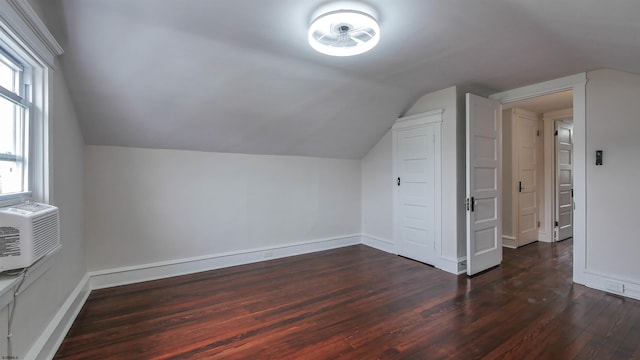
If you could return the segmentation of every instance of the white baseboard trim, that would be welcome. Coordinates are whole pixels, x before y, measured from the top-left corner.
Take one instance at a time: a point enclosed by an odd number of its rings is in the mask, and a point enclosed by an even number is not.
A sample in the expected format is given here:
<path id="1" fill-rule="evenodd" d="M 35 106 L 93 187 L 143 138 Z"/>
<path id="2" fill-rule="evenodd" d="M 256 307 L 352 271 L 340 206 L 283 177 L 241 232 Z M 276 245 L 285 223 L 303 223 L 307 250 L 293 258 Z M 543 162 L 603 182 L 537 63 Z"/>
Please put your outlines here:
<path id="1" fill-rule="evenodd" d="M 71 293 L 37 340 L 24 358 L 28 360 L 52 359 L 61 344 L 87 299 L 91 291 L 90 287 L 89 276 L 86 274 Z"/>
<path id="2" fill-rule="evenodd" d="M 442 270 L 452 274 L 458 275 L 462 274 L 466 272 L 466 257 L 462 257 L 457 259 L 453 259 L 442 257 L 440 257 L 438 263 L 436 267 Z"/>
<path id="3" fill-rule="evenodd" d="M 553 242 L 553 238 L 550 236 L 549 236 L 547 232 L 543 230 L 539 230 L 538 237 L 538 241 L 542 242 L 549 243 Z"/>
<path id="4" fill-rule="evenodd" d="M 374 236 L 363 234 L 362 237 L 362 244 L 385 252 L 397 255 L 396 245 L 391 241 L 382 239 Z"/>
<path id="5" fill-rule="evenodd" d="M 581 281 L 573 280 L 577 283 L 581 283 L 588 287 L 609 293 L 640 300 L 640 283 L 629 279 L 624 279 L 587 270 L 582 274 Z"/>
<path id="6" fill-rule="evenodd" d="M 360 244 L 362 239 L 360 234 L 332 238 L 322 239 L 305 242 L 290 243 L 285 245 L 257 248 L 246 250 L 214 254 L 198 257 L 174 260 L 106 270 L 94 271 L 89 273 L 91 288 L 98 289 L 130 284 L 166 278 L 252 263 L 273 259 L 310 253 Z"/>
<path id="7" fill-rule="evenodd" d="M 512 249 L 516 249 L 517 248 L 516 243 L 516 238 L 512 236 L 507 235 L 503 235 L 502 238 L 502 246 L 508 248 Z"/>

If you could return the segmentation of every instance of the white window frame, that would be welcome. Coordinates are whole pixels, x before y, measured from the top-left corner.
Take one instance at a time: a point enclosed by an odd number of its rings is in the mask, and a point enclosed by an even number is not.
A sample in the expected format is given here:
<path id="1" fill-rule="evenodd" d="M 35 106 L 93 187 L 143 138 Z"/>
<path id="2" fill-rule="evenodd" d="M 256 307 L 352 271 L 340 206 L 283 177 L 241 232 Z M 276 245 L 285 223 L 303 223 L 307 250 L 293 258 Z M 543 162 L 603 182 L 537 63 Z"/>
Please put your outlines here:
<path id="1" fill-rule="evenodd" d="M 19 135 L 21 138 L 18 144 L 22 149 L 18 150 L 13 156 L 17 162 L 21 163 L 20 168 L 22 175 L 23 191 L 18 193 L 4 194 L 0 194 L 0 203 L 16 201 L 22 201 L 32 199 L 33 180 L 36 170 L 31 164 L 32 156 L 36 155 L 32 150 L 33 145 L 32 138 L 33 123 L 32 119 L 33 109 L 31 104 L 32 74 L 30 62 L 19 56 L 15 50 L 18 47 L 13 43 L 7 43 L 0 35 L 0 57 L 2 57 L 3 62 L 19 70 L 15 70 L 20 72 L 17 91 L 13 91 L 0 86 L 0 97 L 3 97 L 2 101 L 8 101 L 21 108 L 21 114 L 23 125 Z"/>
<path id="2" fill-rule="evenodd" d="M 26 0 L 2 0 L 0 4 L 0 44 L 7 53 L 20 61 L 24 61 L 23 65 L 30 70 L 29 77 L 31 81 L 30 92 L 30 137 L 29 181 L 30 193 L 25 193 L 0 196 L 0 206 L 5 206 L 29 200 L 47 203 L 53 203 L 53 196 L 50 182 L 52 169 L 50 165 L 51 157 L 51 151 L 49 115 L 49 92 L 52 73 L 56 68 L 55 58 L 63 53 L 62 49 L 33 9 Z"/>
<path id="3" fill-rule="evenodd" d="M 28 145 L 24 151 L 26 172 L 27 188 L 25 192 L 0 195 L 0 207 L 30 200 L 41 202 L 49 202 L 48 185 L 43 180 L 47 178 L 48 138 L 46 121 L 43 117 L 45 105 L 41 94 L 45 91 L 45 78 L 47 71 L 46 66 L 39 61 L 16 42 L 14 38 L 3 29 L 0 29 L 0 49 L 23 67 L 23 74 L 22 85 L 29 89 L 24 95 L 25 99 L 21 102 L 24 108 L 25 133 L 22 140 Z"/>

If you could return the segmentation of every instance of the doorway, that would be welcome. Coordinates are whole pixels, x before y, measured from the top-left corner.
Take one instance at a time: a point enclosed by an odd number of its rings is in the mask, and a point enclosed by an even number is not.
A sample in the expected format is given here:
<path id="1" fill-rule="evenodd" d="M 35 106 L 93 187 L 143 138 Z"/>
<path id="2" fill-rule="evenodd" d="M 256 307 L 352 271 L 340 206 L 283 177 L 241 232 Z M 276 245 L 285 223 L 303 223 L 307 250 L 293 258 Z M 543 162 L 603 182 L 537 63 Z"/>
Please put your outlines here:
<path id="1" fill-rule="evenodd" d="M 574 199 L 573 204 L 573 279 L 575 283 L 586 284 L 590 275 L 585 272 L 586 266 L 586 148 L 586 89 L 587 77 L 585 73 L 573 75 L 506 91 L 489 96 L 488 100 L 493 101 L 499 110 L 501 106 L 507 106 L 520 101 L 568 91 L 572 91 L 573 121 L 573 190 Z M 467 209 L 467 250 L 474 245 L 469 231 L 471 218 Z M 493 240 L 496 244 L 502 248 L 502 232 L 498 232 Z M 467 275 L 474 275 L 469 270 L 468 263 L 473 259 L 473 254 L 467 251 Z M 469 138 L 469 107 L 467 103 L 467 138 Z M 548 182 L 549 176 L 545 173 L 545 189 L 549 189 Z M 496 261 L 484 269 L 500 264 L 501 256 Z M 502 220 L 501 201 L 498 206 L 498 216 Z M 469 162 L 467 158 L 467 187 L 469 187 L 469 176 L 468 172 Z M 498 189 L 502 189 L 501 184 L 502 176 L 498 176 Z M 550 215 L 551 211 L 545 211 L 545 218 Z M 502 147 L 499 143 L 497 148 L 501 152 Z M 547 229 L 552 224 L 547 220 Z M 469 200 L 469 193 L 467 192 L 467 205 Z M 545 203 L 545 208 L 552 205 Z M 502 172 L 501 165 L 498 172 Z M 467 152 L 469 146 L 467 141 Z"/>
<path id="2" fill-rule="evenodd" d="M 573 130 L 572 126 L 573 112 L 573 91 L 568 90 L 509 103 L 503 105 L 503 186 L 502 190 L 503 220 L 503 247 L 517 248 L 536 241 L 551 242 L 563 240 L 573 236 Z"/>

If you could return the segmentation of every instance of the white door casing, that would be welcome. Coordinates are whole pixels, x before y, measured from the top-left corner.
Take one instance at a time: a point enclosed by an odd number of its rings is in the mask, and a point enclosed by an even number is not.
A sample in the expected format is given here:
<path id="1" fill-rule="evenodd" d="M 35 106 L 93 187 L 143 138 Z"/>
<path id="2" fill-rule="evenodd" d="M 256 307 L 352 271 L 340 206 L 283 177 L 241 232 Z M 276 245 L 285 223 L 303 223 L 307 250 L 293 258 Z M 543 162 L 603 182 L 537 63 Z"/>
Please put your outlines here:
<path id="1" fill-rule="evenodd" d="M 539 184 L 540 158 L 540 121 L 537 114 L 531 113 L 518 109 L 515 113 L 514 121 L 515 137 L 515 153 L 513 157 L 515 163 L 516 175 L 513 188 L 515 192 L 517 203 L 516 209 L 517 213 L 517 246 L 522 246 L 538 240 L 539 220 L 539 201 L 541 188 Z"/>
<path id="2" fill-rule="evenodd" d="M 467 217 L 467 275 L 473 275 L 500 264 L 502 259 L 501 199 L 501 103 L 470 94 L 466 94 L 466 121 L 467 151 L 466 155 Z"/>
<path id="3" fill-rule="evenodd" d="M 555 139 L 556 164 L 555 175 L 555 208 L 556 234 L 556 241 L 560 241 L 573 236 L 573 125 L 571 121 L 555 121 L 556 134 Z"/>
<path id="4" fill-rule="evenodd" d="M 574 129 L 573 133 L 574 177 L 574 187 L 573 238 L 573 278 L 574 282 L 596 288 L 604 279 L 600 276 L 587 272 L 586 251 L 587 236 L 586 231 L 586 163 L 586 85 L 588 81 L 586 72 L 569 76 L 494 94 L 490 98 L 499 101 L 504 104 L 535 97 L 569 90 L 573 91 L 573 113 Z"/>
<path id="5" fill-rule="evenodd" d="M 441 132 L 442 110 L 398 119 L 393 128 L 394 189 L 394 237 L 399 255 L 437 266 L 441 244 L 440 234 L 441 192 L 440 186 L 441 169 L 440 130 Z"/>

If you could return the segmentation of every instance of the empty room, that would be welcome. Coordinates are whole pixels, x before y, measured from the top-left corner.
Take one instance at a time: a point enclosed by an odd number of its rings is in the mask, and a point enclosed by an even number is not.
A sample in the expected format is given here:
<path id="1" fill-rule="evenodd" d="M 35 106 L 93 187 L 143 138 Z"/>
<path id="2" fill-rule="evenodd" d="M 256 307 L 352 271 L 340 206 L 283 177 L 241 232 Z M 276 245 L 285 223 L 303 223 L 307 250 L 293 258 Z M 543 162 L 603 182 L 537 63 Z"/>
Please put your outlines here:
<path id="1" fill-rule="evenodd" d="M 640 2 L 632 0 L 601 2 L 573 0 L 350 1 L 236 0 L 1 0 L 0 9 L 0 359 L 10 359 L 640 359 L 640 245 L 635 204 L 640 203 L 640 118 L 636 109 L 640 101 Z"/>

